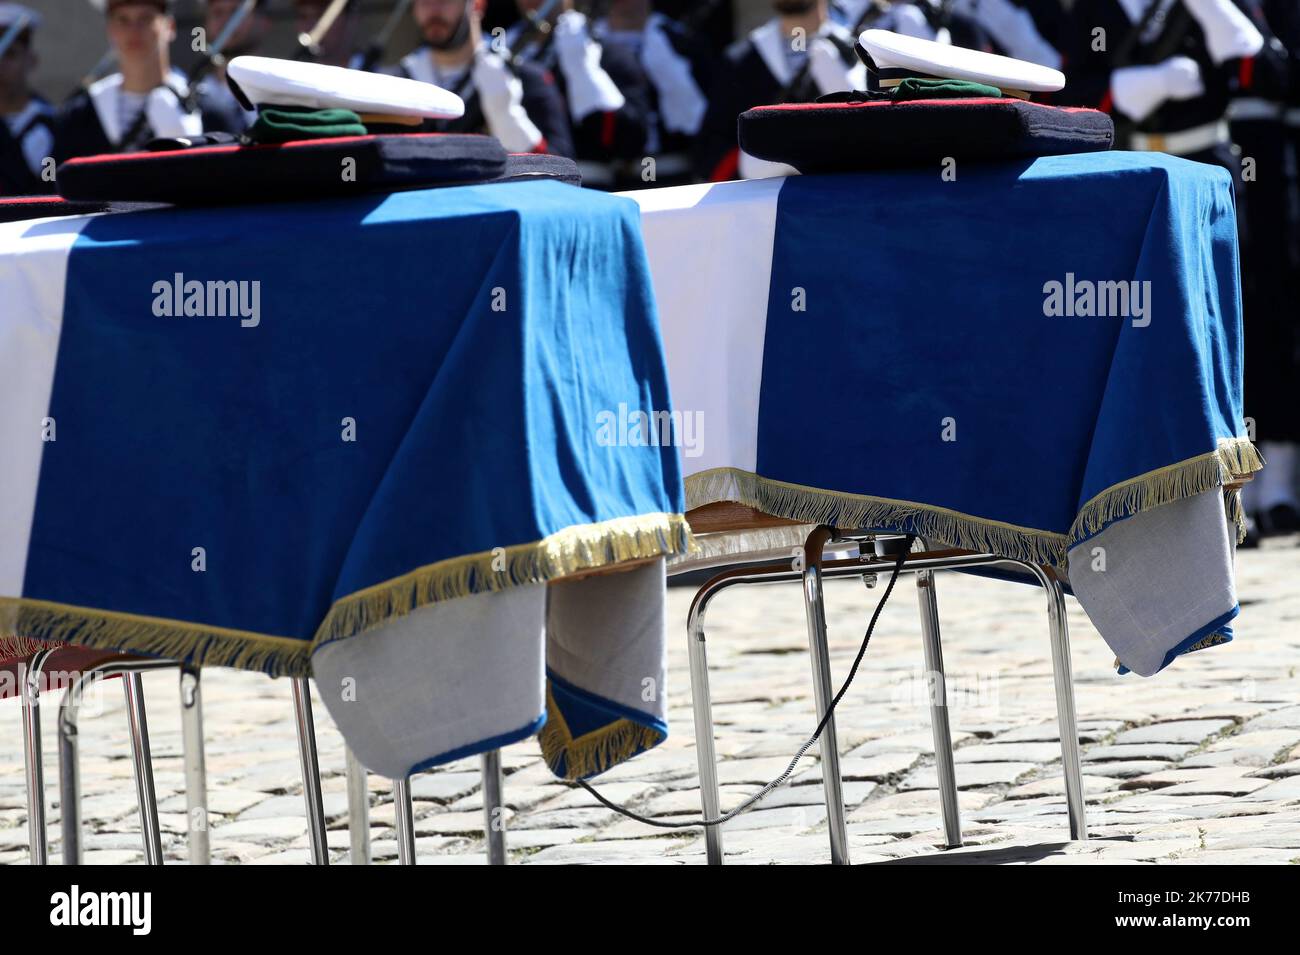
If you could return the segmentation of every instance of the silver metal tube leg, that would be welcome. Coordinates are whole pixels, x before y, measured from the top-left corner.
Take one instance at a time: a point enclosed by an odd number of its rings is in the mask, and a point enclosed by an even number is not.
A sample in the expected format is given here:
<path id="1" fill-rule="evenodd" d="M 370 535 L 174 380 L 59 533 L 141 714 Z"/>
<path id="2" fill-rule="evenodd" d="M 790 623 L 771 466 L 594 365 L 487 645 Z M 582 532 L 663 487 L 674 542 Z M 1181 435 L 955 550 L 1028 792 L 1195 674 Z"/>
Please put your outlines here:
<path id="1" fill-rule="evenodd" d="M 187 839 L 190 865 L 210 865 L 210 841 L 209 818 L 206 796 L 206 772 L 200 673 L 196 668 L 184 667 L 180 671 L 179 686 L 180 690 L 184 765 L 187 811 Z"/>
<path id="2" fill-rule="evenodd" d="M 917 583 L 926 671 L 929 679 L 929 705 L 942 814 L 947 847 L 952 849 L 962 845 L 960 814 L 953 751 L 946 694 L 946 676 L 942 655 L 938 608 L 934 572 L 923 571 L 917 574 Z"/>
<path id="3" fill-rule="evenodd" d="M 691 689 L 697 757 L 703 815 L 707 819 L 716 819 L 721 815 L 720 794 L 708 672 L 704 624 L 705 613 L 713 592 L 706 588 L 697 594 L 688 618 L 688 641 Z M 705 826 L 707 862 L 711 865 L 721 865 L 724 861 L 721 826 Z"/>
<path id="4" fill-rule="evenodd" d="M 508 861 L 504 812 L 503 787 L 503 776 L 500 750 L 495 750 L 482 754 L 481 763 L 483 782 L 483 796 L 488 865 L 506 865 Z"/>
<path id="5" fill-rule="evenodd" d="M 366 769 L 359 761 L 351 749 L 346 747 L 346 773 L 349 815 L 350 859 L 352 865 L 369 865 L 371 860 L 369 824 L 369 799 Z"/>
<path id="6" fill-rule="evenodd" d="M 23 725 L 24 758 L 27 792 L 30 863 L 34 865 L 46 865 L 48 861 L 48 845 L 39 702 L 41 672 L 52 650 L 40 650 L 24 666 L 21 698 Z"/>
<path id="7" fill-rule="evenodd" d="M 1051 643 L 1058 721 L 1071 839 L 1087 840 L 1086 804 L 1082 780 L 1080 752 L 1064 591 L 1059 581 L 1050 573 L 1044 583 L 1048 595 Z"/>
<path id="8" fill-rule="evenodd" d="M 299 747 L 305 806 L 308 824 L 308 835 L 313 865 L 328 865 L 329 861 L 319 763 L 314 728 L 309 682 L 307 678 L 293 678 L 292 683 L 295 717 Z"/>
<path id="9" fill-rule="evenodd" d="M 147 865 L 163 865 L 160 829 L 142 684 L 142 675 L 137 672 L 128 672 L 123 678 L 134 773 L 137 791 L 143 848 Z"/>
<path id="10" fill-rule="evenodd" d="M 805 546 L 803 577 L 805 606 L 818 722 L 824 717 L 834 696 L 831 677 L 821 571 L 822 554 L 831 534 L 829 528 L 819 527 L 811 533 Z M 824 785 L 832 864 L 843 865 L 850 863 L 835 719 L 833 715 L 827 722 L 820 738 L 821 763 Z"/>
<path id="11" fill-rule="evenodd" d="M 79 738 L 78 711 L 84 678 L 76 679 L 66 692 L 60 709 L 59 730 L 60 795 L 62 837 L 62 856 L 64 865 L 82 865 L 83 852 L 81 843 L 80 810 Z"/>
<path id="12" fill-rule="evenodd" d="M 393 780 L 393 794 L 395 814 L 395 833 L 398 846 L 398 860 L 400 865 L 416 865 L 416 856 L 413 811 L 409 777 Z"/>

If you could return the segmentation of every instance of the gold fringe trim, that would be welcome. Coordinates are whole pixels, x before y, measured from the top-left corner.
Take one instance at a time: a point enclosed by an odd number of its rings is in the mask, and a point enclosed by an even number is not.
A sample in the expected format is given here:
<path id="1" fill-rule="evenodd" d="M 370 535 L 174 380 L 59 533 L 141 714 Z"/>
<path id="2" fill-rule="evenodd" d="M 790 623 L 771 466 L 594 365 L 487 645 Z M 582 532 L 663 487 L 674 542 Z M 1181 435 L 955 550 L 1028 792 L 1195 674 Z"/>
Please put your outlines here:
<path id="1" fill-rule="evenodd" d="M 160 618 L 98 610 L 44 601 L 0 597 L 0 629 L 34 640 L 187 661 L 202 665 L 224 666 L 266 672 L 273 676 L 308 676 L 310 671 L 307 641 Z"/>
<path id="2" fill-rule="evenodd" d="M 557 777 L 572 781 L 601 773 L 662 742 L 667 737 L 663 733 L 630 720 L 622 719 L 575 739 L 554 700 L 548 683 L 547 694 L 547 721 L 539 732 L 538 737 L 544 759 Z"/>
<path id="3" fill-rule="evenodd" d="M 0 636 L 0 660 L 29 657 L 38 651 L 46 648 L 51 645 L 43 641 L 35 640 L 14 634 Z"/>
<path id="4" fill-rule="evenodd" d="M 442 561 L 347 596 L 334 604 L 311 644 L 312 651 L 329 642 L 354 636 L 425 606 L 475 594 L 497 592 L 512 587 L 546 582 L 579 573 L 632 561 L 672 556 L 689 550 L 693 541 L 684 515 L 651 514 L 575 526 L 538 541 Z"/>
<path id="5" fill-rule="evenodd" d="M 1064 569 L 1069 547 L 1118 520 L 1199 494 L 1261 469 L 1264 462 L 1248 438 L 1222 439 L 1217 450 L 1152 471 L 1112 487 L 1090 499 L 1080 511 L 1067 535 L 986 519 L 945 508 L 908 501 L 837 492 L 768 479 L 735 468 L 717 468 L 688 477 L 686 484 L 688 510 L 720 501 L 733 501 L 770 515 L 809 524 L 824 524 L 839 528 L 912 527 L 918 535 L 942 545 L 1001 556 Z M 1244 536 L 1245 524 L 1238 493 L 1228 505 L 1230 519 L 1237 525 L 1239 538 Z"/>
<path id="6" fill-rule="evenodd" d="M 1081 508 L 1069 533 L 1070 541 L 1076 541 L 1095 534 L 1114 521 L 1197 495 L 1229 483 L 1232 479 L 1259 471 L 1265 464 L 1248 438 L 1222 439 L 1215 451 L 1154 470 L 1112 487 L 1095 496 Z M 1244 534 L 1244 517 L 1238 505 L 1232 516 L 1240 535 Z"/>
<path id="7" fill-rule="evenodd" d="M 923 538 L 952 547 L 1062 567 L 1065 558 L 1067 539 L 1064 535 L 981 518 L 941 507 L 865 495 L 847 494 L 767 479 L 739 469 L 717 468 L 687 478 L 688 509 L 719 501 L 734 501 L 774 516 L 809 524 L 823 524 L 845 529 L 854 528 L 911 526 Z"/>
<path id="8" fill-rule="evenodd" d="M 683 515 L 659 514 L 618 519 L 567 529 L 540 541 L 444 561 L 351 595 L 335 603 L 313 641 L 29 599 L 0 597 L 0 633 L 21 635 L 0 640 L 0 652 L 22 657 L 41 648 L 42 643 L 64 644 L 186 661 L 205 666 L 223 666 L 265 672 L 273 676 L 309 676 L 311 652 L 321 643 L 352 636 L 433 602 L 541 582 L 625 562 L 673 555 L 690 549 L 693 540 Z M 493 565 L 504 560 L 504 570 L 495 571 Z"/>

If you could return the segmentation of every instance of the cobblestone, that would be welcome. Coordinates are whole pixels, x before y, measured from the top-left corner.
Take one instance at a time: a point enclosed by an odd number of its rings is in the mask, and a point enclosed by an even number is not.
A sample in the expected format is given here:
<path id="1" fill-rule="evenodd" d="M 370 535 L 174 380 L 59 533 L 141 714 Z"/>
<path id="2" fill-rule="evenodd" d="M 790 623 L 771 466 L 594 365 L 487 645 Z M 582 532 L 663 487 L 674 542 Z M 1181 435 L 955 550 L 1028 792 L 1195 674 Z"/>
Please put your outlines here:
<path id="1" fill-rule="evenodd" d="M 1115 675 L 1112 655 L 1073 600 L 1068 606 L 1091 840 L 1069 842 L 1045 612 L 1041 594 L 1029 588 L 957 575 L 940 576 L 938 587 L 965 848 L 944 850 L 917 613 L 906 581 L 883 613 L 861 672 L 837 714 L 853 861 L 934 864 L 1283 864 L 1300 861 L 1300 587 L 1300 549 L 1293 538 L 1239 556 L 1239 592 L 1243 602 L 1235 643 L 1182 658 L 1154 679 Z M 728 591 L 712 607 L 708 640 L 723 807 L 729 810 L 781 771 L 815 725 L 799 588 L 765 587 Z M 250 674 L 211 669 L 203 679 L 212 851 L 216 863 L 302 865 L 308 853 L 289 685 Z M 699 830 L 661 830 L 621 817 L 550 776 L 532 739 L 504 750 L 508 838 L 513 861 L 542 864 L 595 863 L 699 864 L 705 859 Z M 700 813 L 684 632 L 690 588 L 674 588 L 670 593 L 670 740 L 598 779 L 597 788 L 641 813 L 671 821 Z M 82 801 L 86 863 L 139 863 L 142 857 L 120 691 L 110 682 L 95 713 L 87 707 L 82 726 Z M 789 784 L 723 829 L 728 861 L 745 864 L 822 863 L 829 858 L 820 770 L 814 747 Z M 426 864 L 480 864 L 485 861 L 478 760 L 467 758 L 412 779 L 419 861 Z M 153 672 L 144 676 L 167 858 L 178 863 L 187 857 L 176 675 Z M 0 711 L 9 728 L 0 734 L 0 865 L 26 862 L 26 820 L 18 705 L 6 700 Z M 831 581 L 826 585 L 834 675 L 843 680 L 879 593 L 853 581 Z M 323 706 L 316 711 L 332 862 L 348 861 L 343 745 Z M 390 781 L 369 777 L 372 858 L 385 864 L 396 861 Z M 43 708 L 52 859 L 59 859 L 55 706 Z"/>

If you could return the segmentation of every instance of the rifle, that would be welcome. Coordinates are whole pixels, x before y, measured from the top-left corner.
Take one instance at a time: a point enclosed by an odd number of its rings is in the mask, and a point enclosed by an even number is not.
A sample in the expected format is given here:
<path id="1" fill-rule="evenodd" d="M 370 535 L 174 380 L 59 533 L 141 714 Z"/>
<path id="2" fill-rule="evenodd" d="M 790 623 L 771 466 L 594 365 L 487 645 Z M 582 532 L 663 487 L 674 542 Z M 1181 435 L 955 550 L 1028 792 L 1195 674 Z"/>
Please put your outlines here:
<path id="1" fill-rule="evenodd" d="M 380 62 L 391 41 L 405 18 L 412 4 L 412 0 L 398 0 L 393 10 L 383 26 L 367 46 L 363 52 L 359 68 L 364 71 L 372 71 Z"/>
<path id="2" fill-rule="evenodd" d="M 0 37 L 0 58 L 2 58 L 15 41 L 31 24 L 31 14 L 21 13 Z"/>
<path id="3" fill-rule="evenodd" d="M 235 33 L 257 6 L 259 0 L 244 0 L 230 17 L 220 33 L 205 53 L 204 57 L 190 70 L 187 76 L 188 91 L 184 103 L 186 111 L 192 111 L 197 107 L 198 93 L 198 85 L 205 76 L 213 70 L 225 65 L 224 49 Z"/>
<path id="4" fill-rule="evenodd" d="M 311 31 L 300 34 L 297 38 L 298 47 L 291 59 L 297 60 L 319 57 L 321 52 L 320 44 L 343 12 L 351 0 L 331 0 L 330 4 L 325 10 Z"/>

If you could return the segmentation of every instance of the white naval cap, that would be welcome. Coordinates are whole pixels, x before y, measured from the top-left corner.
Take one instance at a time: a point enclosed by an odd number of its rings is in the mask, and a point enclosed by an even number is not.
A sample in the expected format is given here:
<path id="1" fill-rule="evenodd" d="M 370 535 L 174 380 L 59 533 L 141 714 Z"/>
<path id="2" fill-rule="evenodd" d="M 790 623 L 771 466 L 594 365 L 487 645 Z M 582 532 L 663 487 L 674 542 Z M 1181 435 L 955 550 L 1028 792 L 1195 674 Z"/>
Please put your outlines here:
<path id="1" fill-rule="evenodd" d="M 1059 91 L 1065 84 L 1065 75 L 1058 70 L 1021 60 L 882 30 L 866 30 L 858 39 L 859 55 L 868 60 L 867 65 L 877 74 L 882 87 L 893 86 L 907 77 L 957 80 L 994 86 L 1010 94 Z"/>
<path id="2" fill-rule="evenodd" d="M 463 100 L 454 93 L 425 82 L 321 64 L 256 56 L 240 56 L 229 61 L 228 75 L 252 104 L 259 106 L 293 106 L 314 109 L 346 109 L 362 114 L 435 119 L 454 119 L 463 116 L 465 108 Z"/>
<path id="3" fill-rule="evenodd" d="M 41 25 L 42 19 L 39 13 L 29 7 L 13 2 L 0 2 L 0 35 L 25 17 L 28 29 L 37 28 Z"/>

